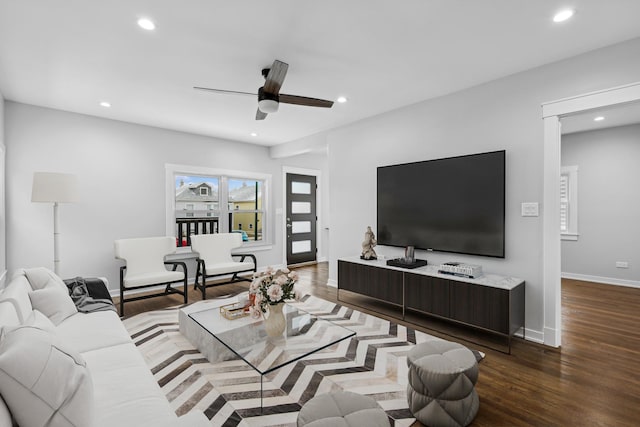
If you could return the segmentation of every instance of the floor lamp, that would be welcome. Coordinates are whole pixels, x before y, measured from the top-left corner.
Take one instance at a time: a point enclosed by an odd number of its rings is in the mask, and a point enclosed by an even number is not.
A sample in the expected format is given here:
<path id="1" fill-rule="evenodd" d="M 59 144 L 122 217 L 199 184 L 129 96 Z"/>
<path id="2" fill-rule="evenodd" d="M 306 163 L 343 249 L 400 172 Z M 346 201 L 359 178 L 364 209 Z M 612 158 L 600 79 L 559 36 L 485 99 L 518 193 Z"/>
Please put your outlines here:
<path id="1" fill-rule="evenodd" d="M 59 275 L 59 265 L 60 261 L 59 256 L 59 237 L 60 233 L 58 207 L 58 203 L 73 203 L 77 201 L 78 197 L 78 183 L 77 176 L 72 174 L 41 172 L 35 172 L 33 180 L 32 195 L 31 201 L 53 203 L 54 221 L 54 272 Z"/>

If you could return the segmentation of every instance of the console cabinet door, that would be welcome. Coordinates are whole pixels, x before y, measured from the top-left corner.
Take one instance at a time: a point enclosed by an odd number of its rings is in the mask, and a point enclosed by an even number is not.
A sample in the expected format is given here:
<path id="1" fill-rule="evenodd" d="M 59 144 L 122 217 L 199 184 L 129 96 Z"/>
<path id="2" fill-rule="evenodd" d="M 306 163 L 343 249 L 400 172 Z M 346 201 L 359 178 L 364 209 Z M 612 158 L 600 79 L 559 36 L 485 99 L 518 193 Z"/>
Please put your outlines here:
<path id="1" fill-rule="evenodd" d="M 455 320 L 506 334 L 509 334 L 509 292 L 506 290 L 462 282 L 450 281 L 450 317 Z"/>
<path id="2" fill-rule="evenodd" d="M 444 317 L 450 317 L 449 296 L 449 280 L 417 274 L 406 273 L 405 278 L 405 302 L 406 308 L 415 310 Z"/>
<path id="3" fill-rule="evenodd" d="M 343 261 L 338 261 L 338 285 L 339 289 L 347 290 L 399 305 L 403 304 L 403 273 L 399 271 Z"/>

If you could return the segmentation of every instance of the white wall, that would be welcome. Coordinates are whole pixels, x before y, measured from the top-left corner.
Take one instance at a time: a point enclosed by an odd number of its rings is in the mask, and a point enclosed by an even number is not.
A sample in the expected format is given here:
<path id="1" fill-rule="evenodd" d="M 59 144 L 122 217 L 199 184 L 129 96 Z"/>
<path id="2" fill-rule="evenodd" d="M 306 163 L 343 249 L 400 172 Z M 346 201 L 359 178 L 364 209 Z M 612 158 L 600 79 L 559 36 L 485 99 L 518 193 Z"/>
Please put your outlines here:
<path id="1" fill-rule="evenodd" d="M 562 136 L 561 153 L 563 166 L 578 165 L 578 241 L 562 241 L 562 276 L 605 282 L 640 286 L 640 228 L 637 223 L 640 216 L 640 199 L 637 194 L 640 181 L 640 125 L 631 125 L 587 132 L 576 133 Z M 616 260 L 629 262 L 629 269 L 616 268 Z"/>
<path id="2" fill-rule="evenodd" d="M 7 263 L 9 271 L 21 267 L 46 266 L 52 268 L 53 241 L 52 232 L 52 208 L 50 204 L 30 203 L 33 171 L 67 172 L 78 174 L 81 185 L 81 202 L 60 205 L 61 229 L 61 276 L 66 277 L 99 275 L 108 277 L 112 290 L 117 288 L 120 262 L 113 258 L 113 240 L 120 238 L 165 235 L 165 164 L 169 163 L 248 171 L 272 175 L 270 224 L 274 233 L 273 250 L 255 252 L 259 266 L 283 264 L 283 235 L 282 216 L 274 214 L 275 208 L 282 207 L 282 169 L 283 165 L 320 169 L 326 170 L 326 155 L 303 155 L 280 160 L 270 159 L 268 147 L 228 141 L 16 103 L 8 102 L 6 108 L 7 180 Z M 190 267 L 190 276 L 195 275 L 195 262 Z"/>
<path id="3" fill-rule="evenodd" d="M 6 240 L 5 217 L 5 161 L 4 126 L 5 119 L 4 108 L 5 102 L 2 93 L 0 93 L 0 287 L 2 289 L 6 274 Z"/>
<path id="4" fill-rule="evenodd" d="M 519 277 L 526 281 L 526 325 L 530 339 L 543 341 L 542 217 L 520 217 L 520 203 L 525 202 L 542 202 L 543 166 L 543 129 L 541 103 L 633 82 L 640 80 L 640 38 L 631 41 L 508 77 L 483 85 L 377 116 L 327 133 L 330 181 L 330 281 L 337 280 L 337 258 L 359 254 L 366 225 L 376 226 L 376 166 L 506 149 L 506 259 L 499 259 L 435 253 L 418 253 L 432 264 L 453 260 L 480 263 L 487 272 Z M 393 248 L 377 248 L 378 253 L 397 257 L 401 250 Z"/>

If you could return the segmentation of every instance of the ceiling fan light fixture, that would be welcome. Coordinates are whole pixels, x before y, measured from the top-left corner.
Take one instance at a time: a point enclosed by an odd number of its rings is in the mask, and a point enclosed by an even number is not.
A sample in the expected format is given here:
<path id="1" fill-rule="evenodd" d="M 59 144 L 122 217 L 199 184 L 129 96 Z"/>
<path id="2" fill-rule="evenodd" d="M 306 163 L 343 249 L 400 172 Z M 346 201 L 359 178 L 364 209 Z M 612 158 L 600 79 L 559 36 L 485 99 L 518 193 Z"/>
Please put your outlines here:
<path id="1" fill-rule="evenodd" d="M 258 107 L 262 112 L 267 114 L 274 113 L 278 111 L 279 103 L 278 101 L 270 99 L 263 99 L 258 102 Z"/>

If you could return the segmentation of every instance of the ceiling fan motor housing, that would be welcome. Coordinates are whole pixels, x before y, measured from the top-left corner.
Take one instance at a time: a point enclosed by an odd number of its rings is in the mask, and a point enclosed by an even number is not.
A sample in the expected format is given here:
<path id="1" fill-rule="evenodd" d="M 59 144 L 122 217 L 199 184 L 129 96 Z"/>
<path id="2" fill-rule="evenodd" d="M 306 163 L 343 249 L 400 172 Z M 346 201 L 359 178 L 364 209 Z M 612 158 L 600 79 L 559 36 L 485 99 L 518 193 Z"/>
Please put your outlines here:
<path id="1" fill-rule="evenodd" d="M 278 111 L 279 103 L 278 95 L 265 92 L 263 87 L 260 87 L 258 91 L 258 107 L 262 112 L 267 114 L 274 113 Z"/>

